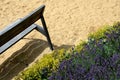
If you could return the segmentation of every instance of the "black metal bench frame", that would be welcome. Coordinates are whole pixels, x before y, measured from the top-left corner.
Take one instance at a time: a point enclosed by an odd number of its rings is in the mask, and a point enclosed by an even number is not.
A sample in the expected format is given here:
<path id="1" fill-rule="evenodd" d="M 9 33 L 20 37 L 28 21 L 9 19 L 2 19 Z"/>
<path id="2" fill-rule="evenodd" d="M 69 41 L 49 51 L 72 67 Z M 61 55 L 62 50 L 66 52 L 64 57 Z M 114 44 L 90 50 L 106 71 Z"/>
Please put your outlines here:
<path id="1" fill-rule="evenodd" d="M 21 19 L 19 19 L 10 25 L 5 28 L 4 30 L 0 31 L 0 54 L 2 54 L 2 53 L 13 45 L 29 33 L 33 30 L 35 29 L 41 33 L 45 36 L 46 36 L 47 40 L 48 40 L 48 44 L 49 44 L 51 50 L 53 50 L 53 46 L 51 42 L 51 41 L 47 28 L 46 23 L 44 19 L 43 13 L 44 11 L 45 5 L 43 5 L 31 13 L 27 16 Z M 34 24 L 34 23 L 39 20 L 40 18 L 43 26 L 44 27 L 38 26 L 40 25 Z"/>

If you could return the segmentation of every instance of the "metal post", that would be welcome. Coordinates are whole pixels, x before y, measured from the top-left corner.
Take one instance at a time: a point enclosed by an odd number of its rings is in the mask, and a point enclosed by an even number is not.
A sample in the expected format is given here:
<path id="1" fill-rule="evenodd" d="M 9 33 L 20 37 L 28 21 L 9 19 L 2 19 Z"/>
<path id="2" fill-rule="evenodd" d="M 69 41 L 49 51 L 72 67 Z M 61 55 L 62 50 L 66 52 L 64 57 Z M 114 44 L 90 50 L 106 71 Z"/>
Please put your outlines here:
<path id="1" fill-rule="evenodd" d="M 49 34 L 47 28 L 44 18 L 43 14 L 41 17 L 41 21 L 46 34 L 46 35 L 48 42 L 49 45 L 51 50 L 54 50 L 53 47 Z"/>

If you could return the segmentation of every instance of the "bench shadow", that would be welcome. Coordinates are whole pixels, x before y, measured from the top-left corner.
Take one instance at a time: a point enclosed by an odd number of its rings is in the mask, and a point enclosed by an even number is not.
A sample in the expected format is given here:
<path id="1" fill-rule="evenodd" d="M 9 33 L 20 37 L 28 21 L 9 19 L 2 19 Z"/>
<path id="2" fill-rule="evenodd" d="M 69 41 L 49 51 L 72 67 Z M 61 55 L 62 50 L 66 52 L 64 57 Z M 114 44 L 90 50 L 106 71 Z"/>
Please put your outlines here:
<path id="1" fill-rule="evenodd" d="M 39 39 L 35 39 L 25 38 L 23 39 L 28 39 L 31 41 L 27 43 L 26 42 L 25 46 L 24 46 L 19 50 L 12 54 L 12 56 L 7 59 L 1 66 L 0 64 L 0 80 L 10 80 L 15 76 L 21 71 L 25 69 L 27 66 L 28 68 L 28 65 L 34 61 L 45 49 L 49 47 L 47 41 L 46 41 Z M 54 45 L 55 50 L 58 49 L 65 48 L 63 49 L 68 49 L 74 45 L 62 45 L 58 47 L 59 46 Z"/>

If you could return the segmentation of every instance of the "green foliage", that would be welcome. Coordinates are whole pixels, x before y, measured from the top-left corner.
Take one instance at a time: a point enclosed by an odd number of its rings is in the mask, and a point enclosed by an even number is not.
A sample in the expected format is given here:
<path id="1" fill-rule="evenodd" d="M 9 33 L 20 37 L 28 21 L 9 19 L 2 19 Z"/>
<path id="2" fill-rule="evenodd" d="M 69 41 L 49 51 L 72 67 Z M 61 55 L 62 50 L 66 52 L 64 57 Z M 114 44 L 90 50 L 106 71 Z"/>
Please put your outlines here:
<path id="1" fill-rule="evenodd" d="M 82 50 L 87 43 L 86 41 L 82 41 L 75 47 L 74 51 L 77 52 L 75 51 L 80 52 Z"/>
<path id="2" fill-rule="evenodd" d="M 89 38 L 87 39 L 91 38 L 94 38 L 95 40 L 100 39 L 105 37 L 105 32 L 111 33 L 110 32 L 115 28 L 111 27 L 113 26 L 107 25 L 102 26 L 105 28 L 101 28 L 97 31 L 93 33 L 89 34 Z"/>
<path id="3" fill-rule="evenodd" d="M 51 74 L 51 73 L 57 69 L 60 62 L 64 59 L 69 57 L 69 53 L 68 55 L 67 52 L 63 49 L 55 51 L 50 54 L 47 54 L 42 57 L 44 58 L 42 58 L 38 61 L 31 67 L 24 71 L 20 73 L 19 74 L 17 77 L 14 78 L 17 80 L 22 80 L 20 79 L 27 80 L 47 80 L 47 79 Z"/>

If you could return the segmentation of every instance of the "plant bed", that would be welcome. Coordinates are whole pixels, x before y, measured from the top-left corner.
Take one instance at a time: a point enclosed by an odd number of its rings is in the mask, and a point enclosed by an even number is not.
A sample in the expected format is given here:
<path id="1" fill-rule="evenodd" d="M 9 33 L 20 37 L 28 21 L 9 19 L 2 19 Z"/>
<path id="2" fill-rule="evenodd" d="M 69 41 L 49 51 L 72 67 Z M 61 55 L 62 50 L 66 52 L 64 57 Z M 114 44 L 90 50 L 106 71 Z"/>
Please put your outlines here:
<path id="1" fill-rule="evenodd" d="M 80 46 L 82 45 L 78 45 L 78 47 L 73 51 L 75 52 L 71 55 L 70 59 L 62 61 L 59 66 L 58 70 L 51 75 L 51 77 L 49 77 L 49 80 L 120 80 L 120 23 L 118 23 L 111 27 L 108 27 L 99 31 L 96 33 L 90 35 L 87 42 L 85 44 L 83 48 L 78 52 Z"/>
<path id="2" fill-rule="evenodd" d="M 120 80 L 120 23 L 116 23 L 115 25 L 106 27 L 92 34 L 88 37 L 88 40 L 81 43 L 74 48 L 74 49 L 66 51 L 67 50 L 62 50 L 54 51 L 53 53 L 45 55 L 44 57 L 37 62 L 36 63 L 36 64 L 24 71 L 19 74 L 15 79 L 18 80 L 22 80 L 20 79 L 27 80 Z"/>

